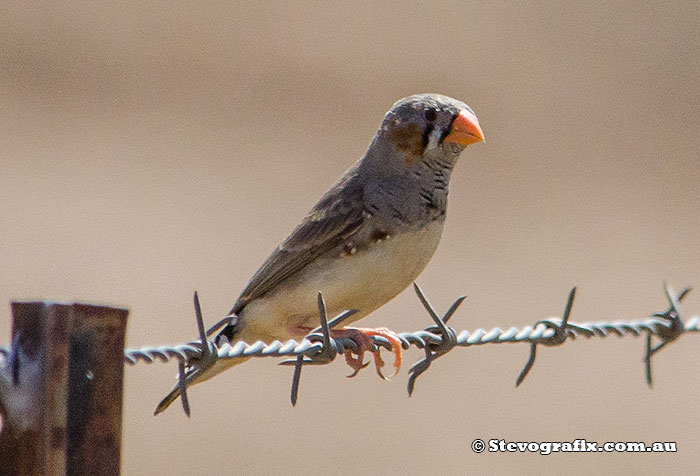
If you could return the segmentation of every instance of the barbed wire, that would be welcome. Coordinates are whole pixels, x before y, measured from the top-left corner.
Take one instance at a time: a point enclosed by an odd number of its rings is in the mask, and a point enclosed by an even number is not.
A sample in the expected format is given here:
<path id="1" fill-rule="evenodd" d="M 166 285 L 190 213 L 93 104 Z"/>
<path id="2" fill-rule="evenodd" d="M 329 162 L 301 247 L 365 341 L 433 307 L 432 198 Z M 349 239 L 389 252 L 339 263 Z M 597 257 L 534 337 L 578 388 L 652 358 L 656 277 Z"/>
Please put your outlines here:
<path id="1" fill-rule="evenodd" d="M 646 333 L 645 362 L 647 384 L 652 385 L 651 361 L 654 354 L 685 333 L 700 332 L 700 316 L 695 315 L 684 320 L 680 304 L 691 290 L 687 287 L 677 294 L 667 283 L 664 288 L 669 307 L 666 311 L 653 313 L 649 318 L 629 321 L 605 321 L 574 323 L 569 320 L 577 288 L 570 291 L 562 316 L 539 320 L 535 324 L 520 328 L 513 326 L 505 330 L 499 328 L 456 331 L 446 324 L 466 297 L 459 297 L 441 318 L 418 285 L 414 283 L 414 290 L 434 324 L 423 330 L 396 334 L 403 350 L 414 346 L 425 351 L 425 357 L 410 367 L 407 388 L 409 396 L 413 393 L 417 378 L 427 370 L 435 360 L 456 348 L 492 344 L 528 342 L 530 346 L 529 358 L 516 380 L 516 387 L 521 384 L 534 365 L 538 345 L 557 346 L 577 337 L 640 336 Z M 320 325 L 300 341 L 290 340 L 283 342 L 277 341 L 267 344 L 261 341 L 250 344 L 239 342 L 218 346 L 207 337 L 232 318 L 224 318 L 205 332 L 198 294 L 194 293 L 195 312 L 200 340 L 178 345 L 126 349 L 124 359 L 127 364 L 179 361 L 179 391 L 185 413 L 189 416 L 190 408 L 187 396 L 187 374 L 194 369 L 204 371 L 219 360 L 258 357 L 295 357 L 280 364 L 295 366 L 291 392 L 291 401 L 294 406 L 297 400 L 302 365 L 323 365 L 331 363 L 338 354 L 355 353 L 361 359 L 362 345 L 350 337 L 331 337 L 331 330 L 357 311 L 348 309 L 328 322 L 323 294 L 318 294 Z M 394 350 L 394 343 L 382 335 L 371 335 L 372 352 L 381 349 Z M 11 347 L 0 347 L 0 356 L 11 369 L 14 359 Z M 653 335 L 660 341 L 652 346 Z"/>

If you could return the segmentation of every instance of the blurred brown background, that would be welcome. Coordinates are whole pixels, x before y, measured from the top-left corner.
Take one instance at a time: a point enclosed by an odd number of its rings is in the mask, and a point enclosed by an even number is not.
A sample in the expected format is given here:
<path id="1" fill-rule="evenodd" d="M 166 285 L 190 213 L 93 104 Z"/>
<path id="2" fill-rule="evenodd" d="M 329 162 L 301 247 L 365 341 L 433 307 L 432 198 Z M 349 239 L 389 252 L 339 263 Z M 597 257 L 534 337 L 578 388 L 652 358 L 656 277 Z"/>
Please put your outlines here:
<path id="1" fill-rule="evenodd" d="M 700 5 L 692 1 L 667 4 L 530 2 L 280 3 L 125 2 L 4 4 L 0 7 L 0 294 L 0 344 L 9 341 L 9 301 L 31 299 L 86 300 L 131 308 L 127 346 L 184 342 L 196 336 L 190 294 L 197 288 L 209 323 L 226 313 L 253 272 L 341 172 L 361 156 L 385 113 L 395 100 L 416 92 L 440 92 L 466 101 L 478 114 L 488 142 L 468 148 L 452 177 L 450 214 L 440 248 L 418 282 L 442 311 L 462 292 L 470 296 L 452 322 L 457 329 L 520 326 L 561 313 L 569 287 L 580 286 L 571 320 L 633 319 L 667 308 L 661 282 L 700 286 L 700 162 Z M 298 408 L 289 405 L 291 370 L 259 358 L 190 391 L 194 414 L 189 422 L 177 406 L 155 419 L 154 406 L 173 383 L 174 365 L 140 365 L 126 370 L 122 474 L 191 474 L 205 467 L 228 474 L 561 474 L 695 472 L 700 433 L 696 412 L 698 387 L 697 337 L 686 336 L 655 358 L 655 388 L 649 391 L 643 379 L 643 339 L 570 341 L 564 348 L 542 349 L 527 381 L 516 391 L 513 383 L 528 355 L 526 345 L 492 346 L 454 351 L 420 379 L 413 398 L 406 398 L 406 368 L 422 354 L 412 349 L 402 374 L 385 384 L 370 369 L 351 381 L 343 363 L 305 371 Z M 469 447 L 474 438 L 520 441 L 678 441 L 677 454 L 474 454 Z M 430 322 L 409 290 L 362 323 L 401 331 L 422 329 Z M 700 311 L 700 292 L 686 300 L 688 313 Z"/>

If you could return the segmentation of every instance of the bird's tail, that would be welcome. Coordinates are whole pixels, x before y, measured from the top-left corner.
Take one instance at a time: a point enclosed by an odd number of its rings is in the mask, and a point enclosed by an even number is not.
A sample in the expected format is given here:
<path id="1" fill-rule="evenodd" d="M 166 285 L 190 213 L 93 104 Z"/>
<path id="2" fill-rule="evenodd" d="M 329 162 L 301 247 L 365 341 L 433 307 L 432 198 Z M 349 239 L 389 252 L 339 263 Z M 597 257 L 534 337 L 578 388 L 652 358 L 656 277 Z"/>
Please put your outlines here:
<path id="1" fill-rule="evenodd" d="M 186 373 L 185 380 L 185 386 L 188 388 L 194 385 L 205 381 L 234 366 L 246 361 L 247 359 L 238 358 L 234 359 L 224 359 L 215 361 L 213 365 L 202 369 L 195 367 L 190 368 Z M 240 321 L 236 318 L 233 319 L 229 316 L 230 321 L 213 341 L 219 346 L 223 343 L 228 343 L 245 338 L 241 333 L 241 328 L 238 324 Z M 180 385 L 179 383 L 160 401 L 153 414 L 157 415 L 167 409 L 180 395 Z M 222 320 L 208 331 L 207 335 L 216 331 L 220 326 Z"/>
<path id="2" fill-rule="evenodd" d="M 157 415 L 166 410 L 180 395 L 179 385 L 176 385 L 161 401 L 156 408 L 153 415 Z"/>
<path id="3" fill-rule="evenodd" d="M 237 359 L 217 360 L 212 366 L 203 370 L 193 368 L 188 371 L 185 378 L 185 384 L 187 388 L 205 381 L 224 371 L 233 366 L 240 364 L 248 359 L 235 358 Z M 180 386 L 178 382 L 171 390 L 160 402 L 154 411 L 154 415 L 157 415 L 165 410 L 175 401 L 180 397 Z"/>

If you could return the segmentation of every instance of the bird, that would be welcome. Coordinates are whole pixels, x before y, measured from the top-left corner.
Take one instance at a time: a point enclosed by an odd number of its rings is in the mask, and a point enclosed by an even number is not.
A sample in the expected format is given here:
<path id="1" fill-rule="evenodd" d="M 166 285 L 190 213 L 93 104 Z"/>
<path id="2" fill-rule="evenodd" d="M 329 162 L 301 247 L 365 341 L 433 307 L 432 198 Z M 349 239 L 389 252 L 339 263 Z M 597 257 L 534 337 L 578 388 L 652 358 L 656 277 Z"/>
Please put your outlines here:
<path id="1" fill-rule="evenodd" d="M 414 281 L 430 261 L 439 243 L 445 221 L 450 177 L 458 158 L 467 146 L 485 140 L 475 112 L 463 102 L 443 95 L 430 93 L 412 95 L 399 100 L 390 108 L 362 158 L 349 168 L 323 196 L 285 240 L 272 252 L 253 276 L 227 315 L 228 323 L 213 340 L 217 346 L 242 341 L 248 343 L 303 338 L 318 322 L 317 293 L 322 292 L 330 316 L 350 309 L 357 310 L 346 322 L 353 322 L 369 314 L 395 297 Z M 209 368 L 189 367 L 186 376 L 187 385 L 200 383 L 247 359 L 216 360 Z M 336 334 L 347 332 L 354 336 L 383 335 L 395 344 L 399 339 L 388 329 L 336 329 Z M 155 414 L 161 413 L 181 394 L 177 384 L 155 409 Z M 361 355 L 354 359 L 348 352 L 346 359 L 356 373 L 363 367 Z M 395 348 L 399 364 L 400 345 Z M 378 372 L 382 362 L 375 360 Z"/>

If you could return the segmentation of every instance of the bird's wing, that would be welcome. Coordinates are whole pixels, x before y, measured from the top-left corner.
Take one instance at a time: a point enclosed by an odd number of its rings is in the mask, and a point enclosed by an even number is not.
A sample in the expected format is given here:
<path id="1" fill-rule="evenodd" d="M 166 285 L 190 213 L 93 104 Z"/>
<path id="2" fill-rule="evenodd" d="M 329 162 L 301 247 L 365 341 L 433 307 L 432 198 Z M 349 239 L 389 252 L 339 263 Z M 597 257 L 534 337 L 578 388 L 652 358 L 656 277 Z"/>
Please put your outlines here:
<path id="1" fill-rule="evenodd" d="M 337 246 L 360 229 L 365 219 L 362 182 L 357 175 L 356 169 L 353 167 L 327 192 L 292 233 L 266 260 L 252 278 L 229 314 L 236 314 L 251 301 L 260 297 L 311 262 L 317 257 Z"/>

